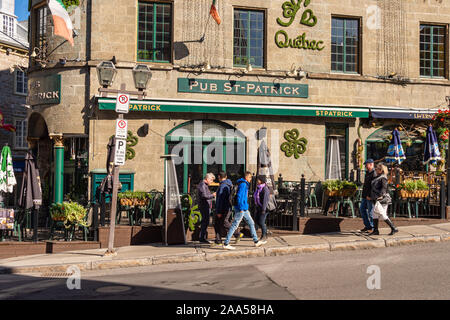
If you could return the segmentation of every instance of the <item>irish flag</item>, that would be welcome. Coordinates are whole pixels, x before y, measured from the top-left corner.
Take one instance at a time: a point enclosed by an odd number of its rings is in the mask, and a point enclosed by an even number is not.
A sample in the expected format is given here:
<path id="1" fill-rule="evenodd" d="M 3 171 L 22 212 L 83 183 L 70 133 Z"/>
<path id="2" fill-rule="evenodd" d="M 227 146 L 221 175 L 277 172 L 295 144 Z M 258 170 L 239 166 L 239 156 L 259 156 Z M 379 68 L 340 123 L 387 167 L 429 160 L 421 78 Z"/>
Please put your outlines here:
<path id="1" fill-rule="evenodd" d="M 213 2 L 211 6 L 210 13 L 210 14 L 217 23 L 219 26 L 221 23 L 221 19 L 218 12 L 216 4 L 216 0 L 213 0 Z"/>
<path id="2" fill-rule="evenodd" d="M 48 3 L 49 8 L 52 14 L 54 25 L 54 34 L 61 36 L 67 40 L 73 47 L 74 43 L 72 34 L 73 26 L 71 20 L 67 11 L 62 1 L 63 0 L 49 0 Z"/>

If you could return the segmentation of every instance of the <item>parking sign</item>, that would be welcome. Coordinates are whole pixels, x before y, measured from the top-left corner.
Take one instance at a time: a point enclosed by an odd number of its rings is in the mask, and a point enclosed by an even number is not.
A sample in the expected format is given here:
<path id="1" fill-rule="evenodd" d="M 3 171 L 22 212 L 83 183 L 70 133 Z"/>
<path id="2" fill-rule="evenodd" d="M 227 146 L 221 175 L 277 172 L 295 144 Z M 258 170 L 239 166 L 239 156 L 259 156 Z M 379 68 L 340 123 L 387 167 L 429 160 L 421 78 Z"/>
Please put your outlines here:
<path id="1" fill-rule="evenodd" d="M 125 164 L 126 156 L 126 140 L 122 139 L 116 139 L 115 159 L 115 165 L 120 166 L 124 165 Z"/>
<path id="2" fill-rule="evenodd" d="M 115 111 L 118 113 L 128 113 L 129 111 L 129 106 L 130 98 L 128 94 L 123 94 L 119 93 L 117 97 L 116 103 L 116 107 Z"/>
<path id="3" fill-rule="evenodd" d="M 127 139 L 127 120 L 121 119 L 117 119 L 116 122 L 116 135 L 115 133 L 116 139 Z"/>

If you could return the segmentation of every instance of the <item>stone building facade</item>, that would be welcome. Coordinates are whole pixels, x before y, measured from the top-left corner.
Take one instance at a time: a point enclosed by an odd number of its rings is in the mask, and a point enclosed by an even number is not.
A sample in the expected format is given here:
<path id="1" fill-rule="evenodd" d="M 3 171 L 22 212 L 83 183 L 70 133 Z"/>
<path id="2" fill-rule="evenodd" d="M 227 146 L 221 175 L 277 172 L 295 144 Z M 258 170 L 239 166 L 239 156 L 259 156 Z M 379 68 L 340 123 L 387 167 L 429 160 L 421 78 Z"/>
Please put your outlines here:
<path id="1" fill-rule="evenodd" d="M 45 10 L 45 1 L 30 0 L 32 49 L 45 45 L 30 67 L 30 84 L 52 82 L 51 90 L 58 90 L 59 101 L 48 99 L 32 101 L 29 116 L 29 137 L 39 150 L 45 179 L 51 186 L 56 168 L 51 146 L 65 146 L 64 193 L 71 192 L 69 184 L 87 183 L 90 195 L 92 190 L 89 172 L 105 168 L 107 142 L 115 131 L 115 93 L 102 98 L 96 66 L 102 61 L 114 61 L 117 75 L 110 89 L 119 89 L 123 83 L 127 90 L 135 90 L 132 69 L 138 64 L 149 65 L 152 75 L 143 101 L 131 96 L 130 112 L 125 117 L 128 121 L 128 129 L 139 142 L 132 147 L 136 155 L 121 168 L 134 171 L 134 190 L 162 189 L 164 182 L 162 154 L 172 151 L 176 141 L 190 138 L 184 157 L 210 151 L 206 145 L 227 129 L 237 129 L 230 138 L 236 145 L 228 148 L 222 138 L 223 152 L 235 148 L 245 153 L 243 164 L 208 164 L 204 158 L 199 164 L 177 166 L 177 171 L 182 190 L 186 192 L 205 171 L 231 170 L 235 175 L 244 170 L 255 172 L 257 143 L 254 133 L 263 127 L 267 128 L 267 143 L 275 160 L 275 175 L 282 174 L 285 180 L 299 180 L 303 173 L 308 180 L 322 180 L 330 176 L 329 152 L 337 152 L 341 163 L 340 178 L 349 178 L 365 158 L 378 152 L 370 137 L 383 127 L 388 134 L 390 124 L 426 125 L 436 110 L 447 106 L 446 96 L 450 96 L 448 23 L 450 19 L 450 3 L 437 0 L 396 0 L 392 1 L 320 0 L 303 1 L 229 0 L 218 1 L 218 11 L 222 21 L 219 26 L 210 16 L 211 0 L 147 0 L 73 1 L 67 4 L 75 31 L 74 46 L 54 35 L 50 15 Z M 306 145 L 304 152 L 292 157 L 281 145 L 297 135 L 293 128 L 298 130 L 301 145 Z M 358 143 L 365 146 L 364 153 L 357 155 Z M 201 130 L 194 124 L 195 120 L 204 121 Z M 195 141 L 203 145 L 195 150 Z"/>
<path id="2" fill-rule="evenodd" d="M 11 148 L 16 178 L 19 184 L 21 183 L 21 174 L 23 171 L 25 153 L 28 147 L 26 138 L 27 136 L 27 107 L 26 103 L 27 89 L 27 78 L 26 71 L 28 67 L 28 21 L 18 21 L 17 17 L 14 13 L 14 0 L 1 0 L 0 5 L 0 49 L 0 111 L 3 116 L 3 122 L 16 128 L 16 132 L 11 132 L 0 128 L 0 148 L 7 144 Z M 8 205 L 13 205 L 17 198 L 17 192 L 15 192 L 13 197 L 9 197 Z M 20 189 L 16 186 L 15 190 Z"/>

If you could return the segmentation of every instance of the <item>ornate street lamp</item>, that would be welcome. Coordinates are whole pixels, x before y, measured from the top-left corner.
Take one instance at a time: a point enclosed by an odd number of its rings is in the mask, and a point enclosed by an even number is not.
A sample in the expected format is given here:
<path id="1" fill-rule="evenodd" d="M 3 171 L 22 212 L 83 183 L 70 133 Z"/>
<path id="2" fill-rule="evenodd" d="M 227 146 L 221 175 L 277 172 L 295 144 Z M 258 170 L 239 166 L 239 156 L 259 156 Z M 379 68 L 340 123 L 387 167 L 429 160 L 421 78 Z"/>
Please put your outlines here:
<path id="1" fill-rule="evenodd" d="M 136 89 L 141 90 L 143 90 L 147 88 L 148 81 L 151 79 L 152 74 L 149 67 L 147 65 L 143 64 L 137 64 L 133 69 L 133 76 L 135 84 Z"/>
<path id="2" fill-rule="evenodd" d="M 99 82 L 102 87 L 106 88 L 112 85 L 113 82 L 117 73 L 117 71 L 113 62 L 111 61 L 103 61 L 98 65 L 96 66 L 97 70 Z"/>

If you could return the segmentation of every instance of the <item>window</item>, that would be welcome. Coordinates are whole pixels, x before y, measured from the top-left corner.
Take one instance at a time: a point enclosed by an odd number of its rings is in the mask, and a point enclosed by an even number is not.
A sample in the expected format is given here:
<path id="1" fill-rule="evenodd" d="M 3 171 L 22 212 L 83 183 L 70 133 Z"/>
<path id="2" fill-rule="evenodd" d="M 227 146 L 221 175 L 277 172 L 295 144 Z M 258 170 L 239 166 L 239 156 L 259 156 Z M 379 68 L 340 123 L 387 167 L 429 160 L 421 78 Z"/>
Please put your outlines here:
<path id="1" fill-rule="evenodd" d="M 427 77 L 445 78 L 446 61 L 446 26 L 424 25 L 420 25 L 420 76 Z"/>
<path id="2" fill-rule="evenodd" d="M 28 148 L 27 139 L 27 120 L 16 120 L 15 123 L 16 130 L 15 135 L 15 148 L 25 149 Z"/>
<path id="3" fill-rule="evenodd" d="M 236 9 L 234 11 L 234 41 L 233 62 L 234 66 L 238 67 L 247 66 L 248 63 L 255 67 L 264 68 L 264 12 L 260 11 L 255 11 Z"/>
<path id="4" fill-rule="evenodd" d="M 37 8 L 35 12 L 35 22 L 36 26 L 35 31 L 34 46 L 38 48 L 43 48 L 46 40 L 47 25 L 50 19 L 48 19 L 48 10 L 47 6 L 43 6 L 38 8 Z"/>
<path id="5" fill-rule="evenodd" d="M 359 73 L 360 71 L 359 65 L 360 49 L 360 42 L 359 38 L 360 34 L 359 30 L 360 26 L 359 19 L 340 18 L 334 17 L 332 18 L 331 43 L 331 70 L 334 71 L 348 73 Z"/>
<path id="6" fill-rule="evenodd" d="M 326 151 L 325 156 L 326 170 L 326 179 L 348 179 L 348 124 L 340 124 L 328 123 L 326 126 L 326 146 L 325 144 Z"/>
<path id="7" fill-rule="evenodd" d="M 138 16 L 138 38 L 137 59 L 138 61 L 161 62 L 171 62 L 172 42 L 172 5 L 168 3 L 149 2 L 139 1 Z"/>
<path id="8" fill-rule="evenodd" d="M 27 95 L 27 80 L 28 82 L 27 75 L 23 71 L 16 69 L 15 74 L 15 88 L 14 93 L 17 94 L 23 95 Z"/>
<path id="9" fill-rule="evenodd" d="M 3 16 L 3 32 L 7 34 L 8 36 L 13 37 L 14 37 L 14 18 L 10 16 L 4 15 Z"/>

